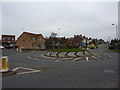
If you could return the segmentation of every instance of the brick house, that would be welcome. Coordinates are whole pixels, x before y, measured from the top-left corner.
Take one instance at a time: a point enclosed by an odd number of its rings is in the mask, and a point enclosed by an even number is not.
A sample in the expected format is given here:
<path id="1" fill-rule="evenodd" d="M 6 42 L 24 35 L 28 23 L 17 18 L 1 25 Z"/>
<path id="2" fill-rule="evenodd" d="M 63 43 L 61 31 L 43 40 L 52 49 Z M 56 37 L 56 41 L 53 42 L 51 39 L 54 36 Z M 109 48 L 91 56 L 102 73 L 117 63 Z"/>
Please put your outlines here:
<path id="1" fill-rule="evenodd" d="M 23 32 L 17 39 L 16 43 L 18 47 L 18 48 L 27 49 L 45 49 L 45 40 L 42 34 L 36 34 L 27 32 Z"/>
<path id="2" fill-rule="evenodd" d="M 7 45 L 13 45 L 14 46 L 16 42 L 15 41 L 15 35 L 2 35 L 2 44 L 5 48 Z"/>
<path id="3" fill-rule="evenodd" d="M 73 46 L 74 48 L 78 48 L 81 41 L 82 43 L 83 39 L 82 35 L 74 35 L 73 42 L 72 40 Z"/>
<path id="4" fill-rule="evenodd" d="M 74 37 L 68 38 L 67 43 L 66 41 L 66 46 L 69 48 L 77 48 L 81 45 L 79 45 L 81 41 L 82 43 L 83 39 L 82 35 L 74 35 Z"/>
<path id="5" fill-rule="evenodd" d="M 50 49 L 57 48 L 55 49 L 60 48 L 65 48 L 65 47 L 64 43 L 65 44 L 67 40 L 65 37 L 59 37 L 61 38 L 53 37 L 55 38 L 51 37 L 48 37 L 50 38 L 46 38 L 46 42 L 45 42 L 47 50 L 48 49 Z"/>

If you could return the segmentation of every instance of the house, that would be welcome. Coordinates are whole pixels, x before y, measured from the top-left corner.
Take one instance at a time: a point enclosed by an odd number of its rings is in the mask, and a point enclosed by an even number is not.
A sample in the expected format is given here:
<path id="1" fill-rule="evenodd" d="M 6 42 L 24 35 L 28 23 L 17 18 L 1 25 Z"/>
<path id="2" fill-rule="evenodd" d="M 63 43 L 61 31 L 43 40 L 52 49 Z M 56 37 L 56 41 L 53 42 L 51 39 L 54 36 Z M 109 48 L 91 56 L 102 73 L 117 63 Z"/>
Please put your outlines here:
<path id="1" fill-rule="evenodd" d="M 16 42 L 15 41 L 15 35 L 2 35 L 2 44 L 5 48 L 6 47 L 9 45 L 14 46 Z"/>
<path id="2" fill-rule="evenodd" d="M 45 40 L 42 34 L 36 34 L 27 32 L 23 32 L 17 39 L 16 43 L 18 48 L 27 49 L 45 49 Z"/>
<path id="3" fill-rule="evenodd" d="M 48 37 L 50 38 L 46 38 L 46 42 L 45 42 L 47 50 L 48 49 L 50 49 L 57 48 L 55 49 L 60 48 L 65 48 L 65 46 L 64 45 L 67 40 L 67 39 L 64 38 L 66 37 L 58 37 L 60 38 L 56 37 Z"/>
<path id="4" fill-rule="evenodd" d="M 75 48 L 77 48 L 81 45 L 79 45 L 81 41 L 82 43 L 83 39 L 82 35 L 74 35 L 74 37 L 72 41 L 74 49 Z"/>
<path id="5" fill-rule="evenodd" d="M 81 41 L 82 43 L 83 39 L 82 35 L 74 35 L 74 37 L 68 38 L 67 42 L 66 43 L 66 47 L 69 48 L 79 48 L 80 44 Z"/>

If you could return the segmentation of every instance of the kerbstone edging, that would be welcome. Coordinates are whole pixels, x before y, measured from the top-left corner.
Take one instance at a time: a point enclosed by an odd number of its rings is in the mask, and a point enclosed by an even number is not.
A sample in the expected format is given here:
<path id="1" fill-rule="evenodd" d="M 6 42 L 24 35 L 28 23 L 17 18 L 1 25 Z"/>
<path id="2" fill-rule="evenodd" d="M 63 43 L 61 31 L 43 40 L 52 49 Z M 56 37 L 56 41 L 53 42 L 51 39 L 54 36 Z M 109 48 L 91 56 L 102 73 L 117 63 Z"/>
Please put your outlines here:
<path id="1" fill-rule="evenodd" d="M 74 57 L 72 58 L 80 57 L 89 56 L 90 55 L 89 51 L 83 51 L 81 52 L 50 52 L 44 55 L 45 56 L 50 57 L 63 58 L 69 58 Z"/>
<path id="2" fill-rule="evenodd" d="M 66 55 L 67 52 L 62 52 L 60 53 L 59 54 L 59 55 L 60 58 L 69 57 L 67 56 Z"/>
<path id="3" fill-rule="evenodd" d="M 77 57 L 75 54 L 75 52 L 69 52 L 67 55 L 70 57 Z"/>
<path id="4" fill-rule="evenodd" d="M 57 57 L 57 55 L 55 55 L 59 52 L 54 52 L 50 55 L 53 57 Z"/>

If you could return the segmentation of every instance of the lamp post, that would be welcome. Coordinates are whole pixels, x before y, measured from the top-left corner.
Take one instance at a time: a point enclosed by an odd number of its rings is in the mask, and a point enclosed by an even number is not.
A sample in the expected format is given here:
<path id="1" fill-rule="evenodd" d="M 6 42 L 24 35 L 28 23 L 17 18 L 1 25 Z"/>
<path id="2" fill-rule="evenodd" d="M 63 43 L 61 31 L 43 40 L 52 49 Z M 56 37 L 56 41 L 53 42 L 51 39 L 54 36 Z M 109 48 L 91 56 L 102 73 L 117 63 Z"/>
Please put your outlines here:
<path id="1" fill-rule="evenodd" d="M 86 49 L 87 47 L 87 39 L 89 38 L 86 38 Z"/>
<path id="2" fill-rule="evenodd" d="M 58 28 L 58 39 L 60 35 L 60 28 Z"/>
<path id="3" fill-rule="evenodd" d="M 116 40 L 117 38 L 117 25 L 113 24 L 112 25 L 116 27 Z"/>
<path id="4" fill-rule="evenodd" d="M 55 49 L 55 42 L 53 40 L 52 43 L 53 49 Z"/>

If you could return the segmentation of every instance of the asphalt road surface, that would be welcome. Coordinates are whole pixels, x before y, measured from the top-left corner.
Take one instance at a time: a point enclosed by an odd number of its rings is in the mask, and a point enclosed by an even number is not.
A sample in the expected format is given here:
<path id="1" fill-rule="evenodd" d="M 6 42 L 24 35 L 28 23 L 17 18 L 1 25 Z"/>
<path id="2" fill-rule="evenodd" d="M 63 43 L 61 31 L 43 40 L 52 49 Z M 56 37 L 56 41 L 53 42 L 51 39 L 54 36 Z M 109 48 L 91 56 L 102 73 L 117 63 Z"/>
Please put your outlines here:
<path id="1" fill-rule="evenodd" d="M 50 59 L 43 58 L 39 59 L 29 58 L 28 56 L 32 55 L 37 53 L 39 56 L 38 51 L 27 51 L 19 53 L 14 50 L 10 50 L 10 49 L 3 50 L 3 56 L 8 56 L 9 60 L 9 68 L 10 70 L 14 70 L 16 67 L 16 70 L 19 74 L 10 75 L 2 78 L 2 88 L 118 88 L 118 53 L 114 52 L 102 52 L 105 48 L 107 46 L 103 45 L 96 50 L 92 50 L 92 52 L 96 53 L 97 55 L 110 56 L 109 58 L 105 58 L 101 56 L 103 58 L 99 60 L 87 61 L 83 62 L 75 61 L 55 61 Z M 39 51 L 40 54 L 47 52 L 45 51 Z M 28 71 L 32 71 L 33 69 L 33 73 Z M 24 73 L 24 72 L 28 72 L 29 73 Z M 38 70 L 40 71 L 35 71 Z"/>

